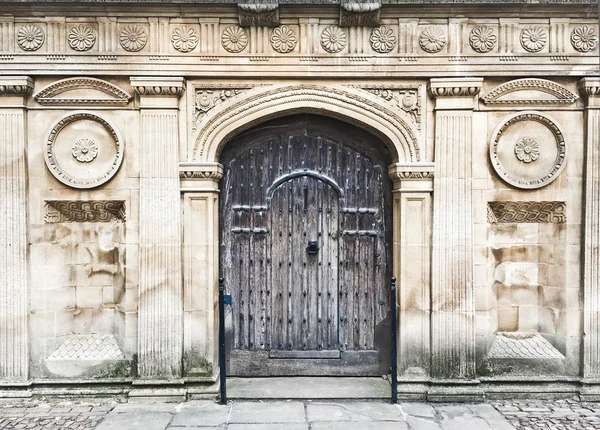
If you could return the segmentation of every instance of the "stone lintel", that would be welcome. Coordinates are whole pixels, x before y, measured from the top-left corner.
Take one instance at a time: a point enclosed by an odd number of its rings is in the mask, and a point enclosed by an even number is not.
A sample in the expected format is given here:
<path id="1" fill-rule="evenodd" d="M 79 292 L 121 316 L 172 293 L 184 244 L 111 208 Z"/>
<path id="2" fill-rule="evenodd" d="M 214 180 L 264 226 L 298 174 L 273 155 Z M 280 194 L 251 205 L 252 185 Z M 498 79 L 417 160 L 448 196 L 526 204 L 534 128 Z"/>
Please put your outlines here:
<path id="1" fill-rule="evenodd" d="M 580 80 L 578 84 L 578 88 L 583 97 L 587 100 L 587 107 L 600 108 L 600 78 L 594 77 L 588 77 Z"/>
<path id="2" fill-rule="evenodd" d="M 407 164 L 403 163 L 396 163 L 389 166 L 388 171 L 389 176 L 394 184 L 394 192 L 433 192 L 434 163 L 411 163 Z"/>
<path id="3" fill-rule="evenodd" d="M 179 164 L 179 172 L 181 188 L 181 192 L 202 192 L 211 191 L 218 192 L 218 186 L 219 182 L 223 176 L 223 166 L 219 163 L 208 162 L 206 163 L 195 163 L 183 162 Z"/>
<path id="4" fill-rule="evenodd" d="M 436 110 L 448 110 L 473 109 L 477 102 L 476 98 L 480 91 L 483 84 L 483 78 L 431 78 L 429 86 L 430 93 L 436 100 Z"/>

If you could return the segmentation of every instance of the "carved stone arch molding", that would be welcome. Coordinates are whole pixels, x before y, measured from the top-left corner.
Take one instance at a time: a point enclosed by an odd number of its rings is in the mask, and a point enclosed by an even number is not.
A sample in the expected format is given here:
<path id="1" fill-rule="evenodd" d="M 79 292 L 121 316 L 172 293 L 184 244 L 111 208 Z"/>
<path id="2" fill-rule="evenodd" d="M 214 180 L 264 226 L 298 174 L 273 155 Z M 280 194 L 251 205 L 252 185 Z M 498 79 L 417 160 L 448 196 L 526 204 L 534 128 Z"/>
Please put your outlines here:
<path id="1" fill-rule="evenodd" d="M 559 84 L 548 80 L 528 78 L 530 79 L 519 79 L 510 81 L 497 86 L 490 91 L 483 99 L 484 103 L 488 105 L 559 105 L 572 104 L 580 97 Z"/>
<path id="2" fill-rule="evenodd" d="M 220 105 L 205 116 L 199 126 L 199 131 L 189 155 L 190 162 L 218 162 L 221 150 L 231 137 L 262 122 L 279 117 L 301 113 L 311 113 L 324 115 L 357 125 L 379 137 L 389 147 L 395 162 L 415 163 L 423 159 L 416 133 L 408 123 L 396 113 L 380 103 L 377 97 L 355 91 L 351 89 L 316 85 L 290 85 L 256 89 L 249 91 Z"/>
<path id="3" fill-rule="evenodd" d="M 39 103 L 43 105 L 93 106 L 124 106 L 128 104 L 132 96 L 119 87 L 111 83 L 97 78 L 81 77 L 74 77 L 60 80 L 53 83 L 45 87 L 34 95 L 34 99 Z M 80 90 L 86 90 L 84 95 Z"/>

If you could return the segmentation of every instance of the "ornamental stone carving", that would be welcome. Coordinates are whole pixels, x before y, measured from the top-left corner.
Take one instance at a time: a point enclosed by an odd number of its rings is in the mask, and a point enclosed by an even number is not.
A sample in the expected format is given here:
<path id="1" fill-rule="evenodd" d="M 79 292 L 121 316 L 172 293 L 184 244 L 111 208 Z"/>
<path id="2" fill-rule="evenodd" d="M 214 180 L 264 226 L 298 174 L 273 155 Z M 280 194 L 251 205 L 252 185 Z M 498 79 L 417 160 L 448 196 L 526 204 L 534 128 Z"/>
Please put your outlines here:
<path id="1" fill-rule="evenodd" d="M 57 81 L 45 87 L 34 95 L 34 99 L 39 103 L 43 105 L 52 105 L 56 106 L 73 105 L 82 105 L 123 106 L 127 104 L 132 96 L 117 86 L 109 82 L 95 78 L 81 77 L 69 78 Z M 85 89 L 85 95 L 77 94 L 74 98 L 72 95 L 74 90 L 78 93 L 81 89 Z M 67 93 L 71 97 L 60 97 L 62 93 Z"/>
<path id="2" fill-rule="evenodd" d="M 566 148 L 564 136 L 556 122 L 549 116 L 539 112 L 528 111 L 515 114 L 508 117 L 498 126 L 493 135 L 489 150 L 491 162 L 493 167 L 502 180 L 518 188 L 527 189 L 535 189 L 543 187 L 555 180 L 565 166 L 566 158 Z"/>
<path id="3" fill-rule="evenodd" d="M 446 34 L 441 28 L 432 26 L 424 29 L 421 33 L 419 37 L 419 44 L 421 48 L 426 52 L 431 53 L 437 53 L 441 51 L 446 44 Z"/>
<path id="4" fill-rule="evenodd" d="M 492 201 L 488 203 L 488 223 L 566 223 L 566 203 L 559 201 Z"/>
<path id="5" fill-rule="evenodd" d="M 238 3 L 239 23 L 241 27 L 275 27 L 279 25 L 279 6 L 277 2 L 272 2 L 268 3 Z"/>
<path id="6" fill-rule="evenodd" d="M 221 41 L 222 45 L 226 51 L 233 53 L 238 53 L 244 50 L 248 43 L 248 38 L 246 32 L 243 28 L 236 26 L 230 26 L 225 29 L 222 34 Z"/>
<path id="7" fill-rule="evenodd" d="M 533 78 L 524 78 L 510 81 L 497 86 L 490 91 L 483 99 L 485 104 L 527 105 L 540 104 L 546 105 L 559 104 L 572 104 L 579 98 L 578 95 L 570 91 L 566 88 L 554 82 L 548 80 Z M 522 95 L 514 94 L 522 91 Z"/>
<path id="8" fill-rule="evenodd" d="M 297 44 L 297 37 L 295 31 L 287 25 L 282 25 L 282 26 L 275 28 L 271 33 L 270 39 L 271 45 L 275 51 L 282 53 L 288 53 L 294 50 Z"/>
<path id="9" fill-rule="evenodd" d="M 397 38 L 392 29 L 385 26 L 382 26 L 377 28 L 373 29 L 369 40 L 373 49 L 377 52 L 382 53 L 388 53 L 392 51 L 396 45 L 397 41 Z"/>
<path id="10" fill-rule="evenodd" d="M 33 24 L 27 24 L 20 28 L 17 33 L 17 43 L 23 50 L 28 51 L 35 51 L 39 49 L 43 44 L 45 39 L 45 35 L 40 26 Z"/>
<path id="11" fill-rule="evenodd" d="M 73 144 L 72 154 L 75 159 L 80 162 L 91 162 L 97 156 L 98 152 L 98 145 L 93 140 L 86 138 L 81 138 Z"/>
<path id="12" fill-rule="evenodd" d="M 44 223 L 49 224 L 72 222 L 126 222 L 126 210 L 125 201 L 115 200 L 47 200 L 45 203 L 45 210 Z"/>
<path id="13" fill-rule="evenodd" d="M 54 177 L 64 184 L 74 188 L 87 189 L 99 186 L 109 181 L 117 172 L 123 160 L 124 143 L 114 127 L 98 115 L 88 112 L 78 112 L 62 118 L 53 127 L 49 133 L 46 143 L 44 154 L 46 165 Z M 81 133 L 86 133 L 87 137 L 81 138 Z"/>
<path id="14" fill-rule="evenodd" d="M 491 27 L 483 26 L 477 26 L 471 30 L 469 37 L 469 42 L 473 50 L 480 53 L 486 53 L 491 51 L 494 47 L 497 41 L 497 37 Z"/>
<path id="15" fill-rule="evenodd" d="M 598 39 L 595 29 L 591 27 L 584 25 L 574 29 L 571 35 L 571 42 L 574 49 L 582 53 L 586 53 L 592 50 L 596 47 Z"/>
<path id="16" fill-rule="evenodd" d="M 521 30 L 520 41 L 522 46 L 526 51 L 531 52 L 538 52 L 542 50 L 545 46 L 548 38 L 546 30 L 540 27 L 529 27 Z"/>
<path id="17" fill-rule="evenodd" d="M 131 25 L 122 29 L 121 31 L 119 40 L 121 45 L 126 51 L 133 52 L 137 52 L 143 49 L 147 43 L 148 35 L 146 30 L 143 26 L 137 25 Z"/>
<path id="18" fill-rule="evenodd" d="M 33 80 L 28 77 L 16 77 L 6 77 L 2 78 L 2 82 L 0 85 L 0 96 L 26 96 L 30 95 L 33 91 Z"/>
<path id="19" fill-rule="evenodd" d="M 77 51 L 86 51 L 92 48 L 96 40 L 96 36 L 91 26 L 82 24 L 78 26 L 72 27 L 69 32 L 68 38 L 69 46 L 73 49 Z"/>
<path id="20" fill-rule="evenodd" d="M 533 138 L 525 137 L 520 139 L 515 146 L 515 154 L 517 158 L 521 161 L 525 163 L 530 163 L 538 159 L 540 152 L 540 148 L 538 142 Z"/>
<path id="21" fill-rule="evenodd" d="M 333 53 L 337 53 L 341 51 L 346 45 L 347 41 L 347 37 L 346 33 L 342 28 L 335 26 L 330 26 L 325 28 L 321 34 L 321 39 L 320 41 L 321 45 L 326 52 Z"/>
<path id="22" fill-rule="evenodd" d="M 199 39 L 197 34 L 194 28 L 184 25 L 175 29 L 171 37 L 171 42 L 174 48 L 182 53 L 186 53 L 191 51 L 197 46 Z"/>
<path id="23" fill-rule="evenodd" d="M 381 9 L 381 1 L 371 1 L 363 3 L 355 1 L 342 1 L 340 4 L 340 17 L 339 22 L 341 27 L 363 26 L 372 27 L 379 26 L 379 22 Z"/>

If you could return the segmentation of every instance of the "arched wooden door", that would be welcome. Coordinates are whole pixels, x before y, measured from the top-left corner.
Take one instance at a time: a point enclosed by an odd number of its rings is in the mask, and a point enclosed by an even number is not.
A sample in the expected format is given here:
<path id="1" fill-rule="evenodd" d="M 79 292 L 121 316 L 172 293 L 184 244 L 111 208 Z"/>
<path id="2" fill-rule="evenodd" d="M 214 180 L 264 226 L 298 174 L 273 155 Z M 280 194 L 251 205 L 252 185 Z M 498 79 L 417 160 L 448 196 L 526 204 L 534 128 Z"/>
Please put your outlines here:
<path id="1" fill-rule="evenodd" d="M 386 170 L 391 161 L 382 143 L 362 130 L 341 122 L 316 116 L 303 115 L 288 117 L 266 123 L 233 139 L 225 148 L 221 160 L 225 169 L 221 187 L 221 273 L 225 280 L 227 293 L 232 295 L 231 312 L 228 319 L 229 374 L 244 376 L 304 375 L 380 375 L 388 372 L 390 361 L 389 289 L 388 284 L 391 266 L 391 189 Z"/>

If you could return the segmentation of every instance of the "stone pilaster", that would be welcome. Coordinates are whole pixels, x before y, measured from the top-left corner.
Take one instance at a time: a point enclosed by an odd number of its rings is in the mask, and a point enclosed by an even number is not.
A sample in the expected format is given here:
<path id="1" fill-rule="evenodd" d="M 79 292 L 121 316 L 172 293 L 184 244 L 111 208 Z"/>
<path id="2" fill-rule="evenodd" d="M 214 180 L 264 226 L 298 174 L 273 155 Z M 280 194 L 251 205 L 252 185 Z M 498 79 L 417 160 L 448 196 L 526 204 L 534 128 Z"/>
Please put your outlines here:
<path id="1" fill-rule="evenodd" d="M 430 86 L 431 93 L 435 98 L 435 165 L 434 198 L 432 285 L 432 377 L 437 378 L 470 379 L 475 376 L 475 349 L 473 279 L 473 226 L 472 203 L 472 117 L 477 95 L 482 84 L 482 78 L 448 78 L 444 79 L 431 79 Z"/>
<path id="2" fill-rule="evenodd" d="M 25 97 L 31 94 L 34 82 L 28 77 L 2 77 L 0 81 L 0 382 L 20 382 L 28 380 L 29 355 L 28 348 L 28 297 L 29 277 L 27 267 L 27 208 L 26 131 Z"/>
<path id="3" fill-rule="evenodd" d="M 141 378 L 153 380 L 170 380 L 180 378 L 181 374 L 183 330 L 182 323 L 181 231 L 178 157 L 179 147 L 178 100 L 184 90 L 183 78 L 131 78 L 132 86 L 140 98 L 140 235 L 139 239 L 140 269 L 138 332 L 139 374 Z"/>
<path id="4" fill-rule="evenodd" d="M 430 277 L 431 245 L 431 227 L 432 215 L 431 194 L 433 190 L 433 181 L 434 167 L 433 163 L 414 164 L 396 164 L 389 166 L 389 175 L 394 184 L 393 195 L 393 272 L 398 281 L 397 291 L 398 321 L 398 375 L 404 383 L 425 383 L 429 377 L 430 365 Z"/>
<path id="5" fill-rule="evenodd" d="M 585 215 L 583 241 L 584 239 L 584 322 L 583 345 L 583 375 L 585 379 L 600 382 L 600 150 L 599 146 L 600 136 L 600 78 L 586 78 L 580 81 L 580 89 L 587 102 L 585 117 L 586 138 L 585 183 Z"/>

